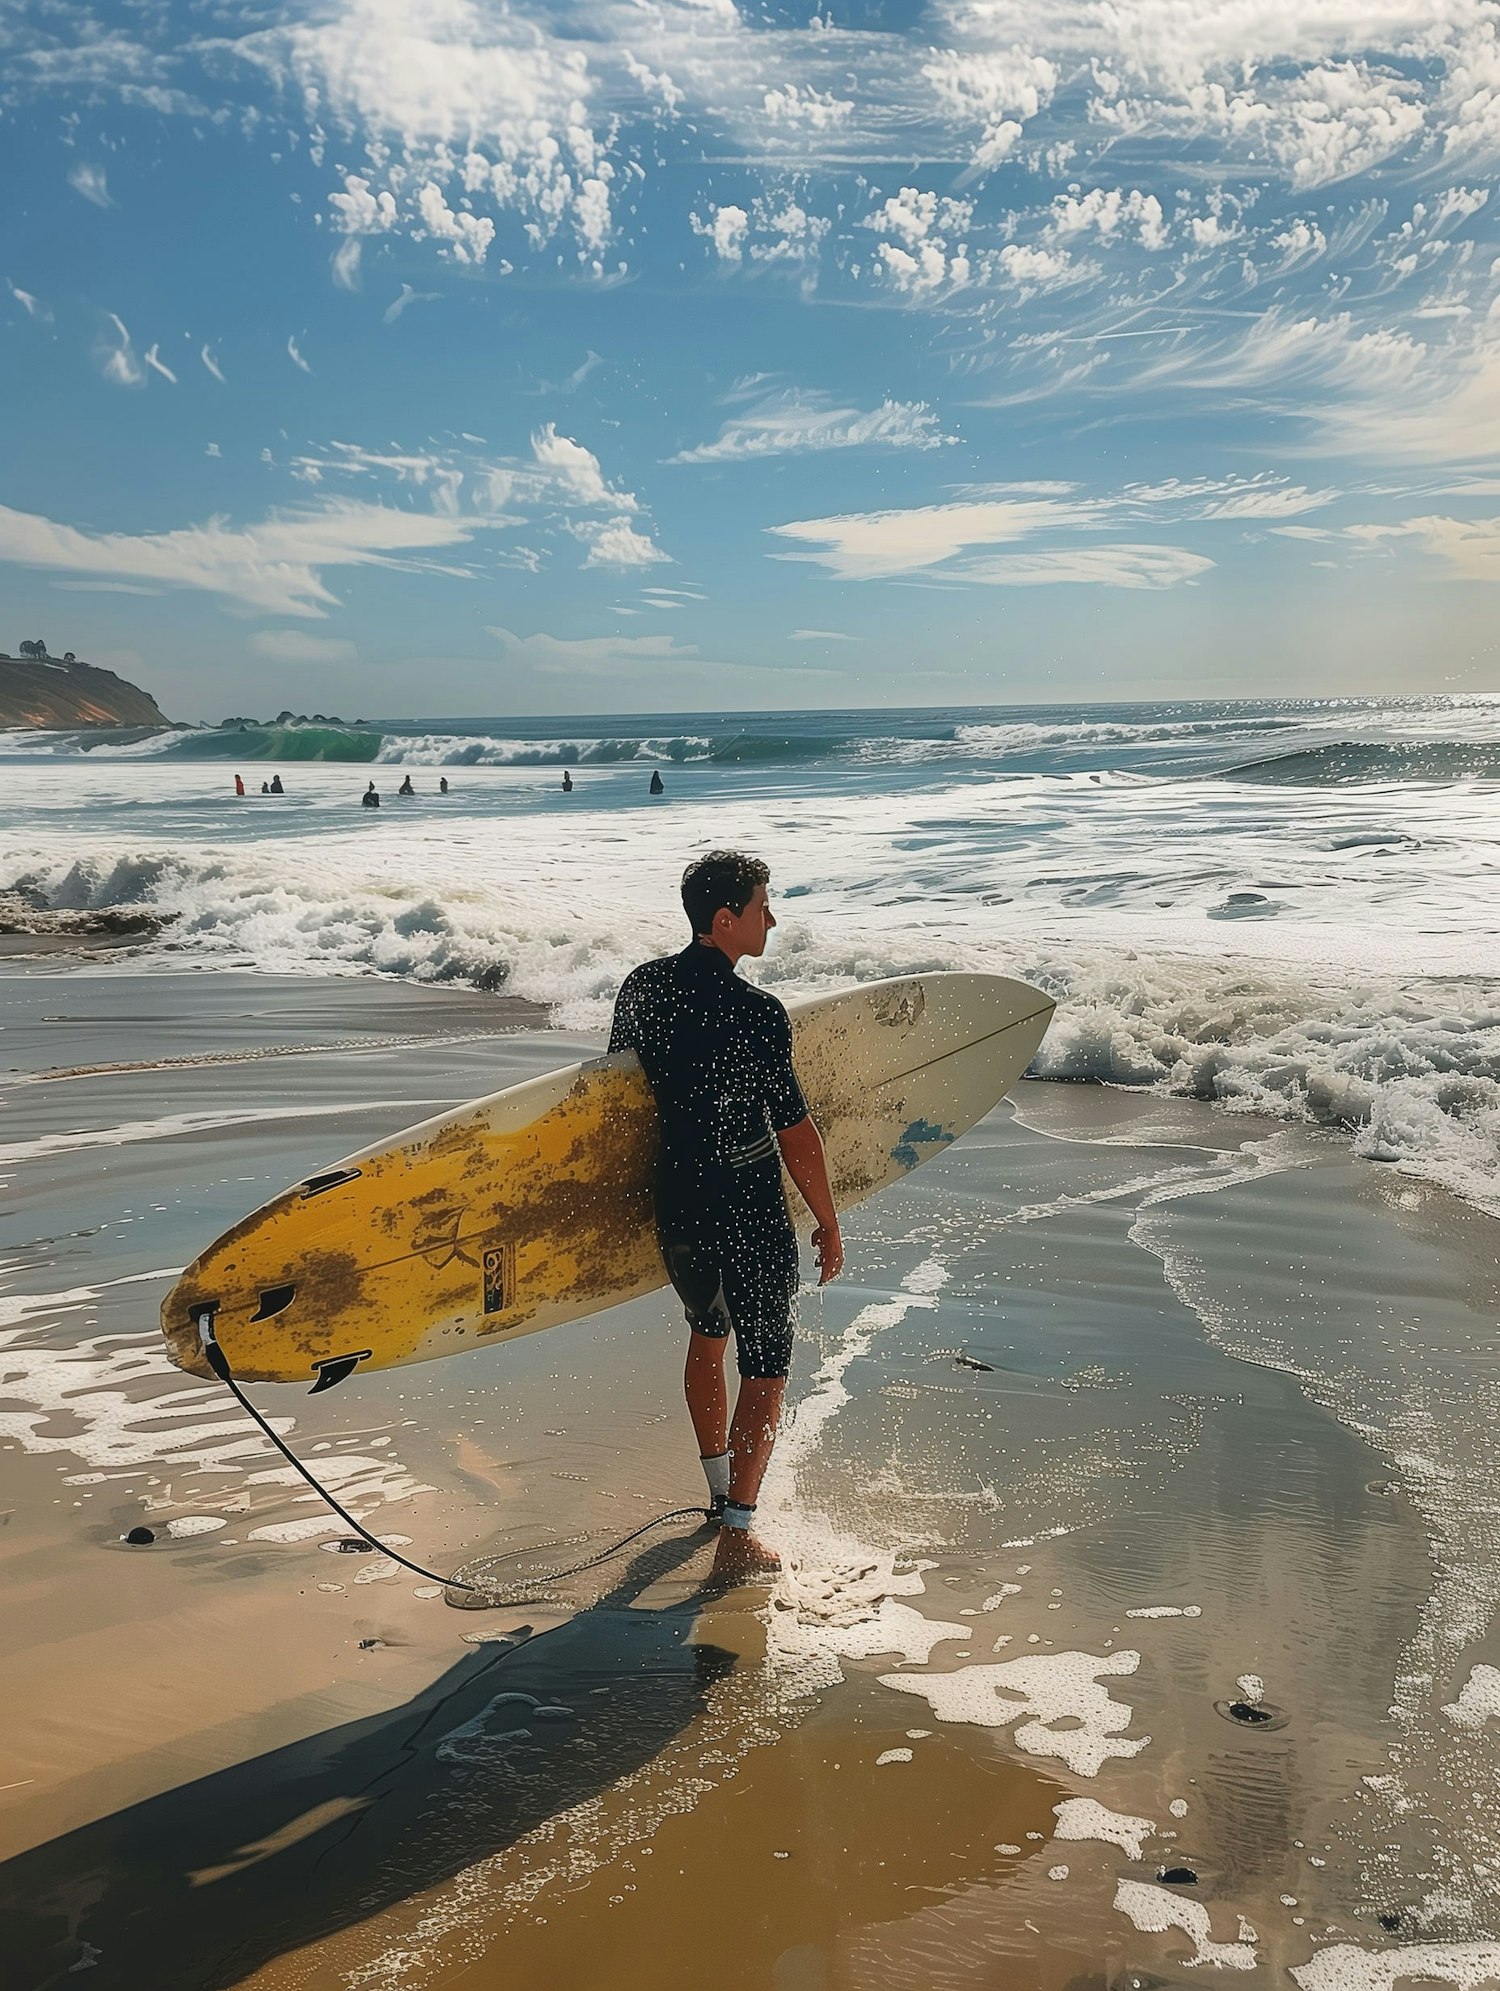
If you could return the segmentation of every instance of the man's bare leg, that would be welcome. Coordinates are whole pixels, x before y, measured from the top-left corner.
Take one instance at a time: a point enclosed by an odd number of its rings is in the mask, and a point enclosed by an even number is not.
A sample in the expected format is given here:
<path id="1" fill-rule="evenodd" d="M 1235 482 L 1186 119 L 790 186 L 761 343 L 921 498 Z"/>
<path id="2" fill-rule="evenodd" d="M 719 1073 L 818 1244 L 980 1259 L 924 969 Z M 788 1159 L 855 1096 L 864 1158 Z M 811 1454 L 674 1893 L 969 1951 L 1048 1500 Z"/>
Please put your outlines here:
<path id="1" fill-rule="evenodd" d="M 707 1335 L 691 1331 L 684 1373 L 684 1392 L 707 1481 L 710 1501 L 709 1520 L 716 1521 L 728 1492 L 730 1464 L 727 1428 L 728 1416 L 724 1366 L 727 1338 Z"/>
<path id="2" fill-rule="evenodd" d="M 711 1336 L 692 1331 L 684 1372 L 684 1392 L 701 1457 L 715 1457 L 729 1450 L 727 1431 L 728 1416 L 724 1366 L 727 1337 Z"/>
<path id="3" fill-rule="evenodd" d="M 732 1427 L 729 1434 L 731 1507 L 753 1510 L 771 1456 L 782 1409 L 786 1378 L 746 1378 L 741 1380 Z M 780 1567 L 779 1558 L 756 1537 L 749 1526 L 726 1525 L 721 1531 L 714 1567 L 715 1576 L 736 1577 L 772 1573 Z"/>

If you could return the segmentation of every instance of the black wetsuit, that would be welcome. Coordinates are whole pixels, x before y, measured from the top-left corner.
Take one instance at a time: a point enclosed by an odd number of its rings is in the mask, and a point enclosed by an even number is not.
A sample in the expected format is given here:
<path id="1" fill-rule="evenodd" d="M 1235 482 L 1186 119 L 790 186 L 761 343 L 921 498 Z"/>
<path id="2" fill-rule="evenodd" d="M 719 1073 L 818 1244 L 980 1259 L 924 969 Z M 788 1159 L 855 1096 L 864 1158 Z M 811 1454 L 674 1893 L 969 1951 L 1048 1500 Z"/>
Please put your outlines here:
<path id="1" fill-rule="evenodd" d="M 694 1330 L 715 1337 L 735 1330 L 740 1374 L 754 1378 L 784 1377 L 789 1364 L 798 1273 L 797 1247 L 784 1196 L 777 1134 L 806 1118 L 807 1106 L 792 1066 L 790 1024 L 782 1003 L 740 978 L 723 952 L 694 940 L 682 953 L 648 962 L 629 974 L 617 998 L 609 1050 L 636 1050 L 657 1100 L 662 1133 L 655 1188 L 658 1234 L 666 1268 Z"/>

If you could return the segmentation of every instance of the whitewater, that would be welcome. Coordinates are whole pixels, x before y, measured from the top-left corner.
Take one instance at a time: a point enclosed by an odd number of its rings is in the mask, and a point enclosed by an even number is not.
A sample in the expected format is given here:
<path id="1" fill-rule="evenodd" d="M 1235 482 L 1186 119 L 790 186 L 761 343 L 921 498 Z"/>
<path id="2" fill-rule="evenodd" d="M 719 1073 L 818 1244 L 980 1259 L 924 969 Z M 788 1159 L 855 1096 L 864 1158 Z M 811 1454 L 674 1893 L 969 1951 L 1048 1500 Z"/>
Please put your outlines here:
<path id="1" fill-rule="evenodd" d="M 1414 1172 L 1500 1214 L 1500 700 L 1473 697 L 908 712 L 567 718 L 119 733 L 0 734 L 0 891 L 34 909 L 141 908 L 169 922 L 150 944 L 109 964 L 115 974 L 172 961 L 321 975 L 372 974 L 472 985 L 542 1003 L 563 1028 L 600 1028 L 628 967 L 682 941 L 676 882 L 686 861 L 716 844 L 750 847 L 769 859 L 780 928 L 757 977 L 787 996 L 899 972 L 978 967 L 1031 979 L 1060 1001 L 1037 1074 L 1189 1094 L 1243 1115 L 1321 1123 L 1369 1157 Z M 384 796 L 379 812 L 358 807 L 371 778 Z M 285 798 L 257 792 L 272 771 L 283 775 Z M 667 794 L 647 795 L 650 768 L 663 769 Z"/>

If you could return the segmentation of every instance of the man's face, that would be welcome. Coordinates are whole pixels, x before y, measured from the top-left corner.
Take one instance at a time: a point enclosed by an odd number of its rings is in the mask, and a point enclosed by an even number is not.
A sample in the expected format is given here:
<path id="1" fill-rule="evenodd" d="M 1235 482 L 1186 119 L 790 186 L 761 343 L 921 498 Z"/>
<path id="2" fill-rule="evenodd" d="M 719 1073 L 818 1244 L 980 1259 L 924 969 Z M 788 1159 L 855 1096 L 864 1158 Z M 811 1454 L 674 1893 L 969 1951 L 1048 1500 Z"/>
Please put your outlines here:
<path id="1" fill-rule="evenodd" d="M 714 938 L 720 946 L 736 958 L 749 957 L 758 958 L 763 955 L 769 934 L 777 923 L 768 903 L 768 893 L 766 885 L 757 885 L 744 911 L 737 916 L 726 906 L 715 915 Z"/>

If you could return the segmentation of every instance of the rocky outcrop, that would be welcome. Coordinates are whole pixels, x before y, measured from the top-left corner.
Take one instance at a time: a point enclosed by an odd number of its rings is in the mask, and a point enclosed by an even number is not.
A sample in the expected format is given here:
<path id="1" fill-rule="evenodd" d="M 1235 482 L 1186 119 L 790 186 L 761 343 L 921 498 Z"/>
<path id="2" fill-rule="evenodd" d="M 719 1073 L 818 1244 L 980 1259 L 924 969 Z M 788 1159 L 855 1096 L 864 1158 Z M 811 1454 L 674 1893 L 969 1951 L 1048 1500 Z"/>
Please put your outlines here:
<path id="1" fill-rule="evenodd" d="M 165 725 L 169 723 L 151 695 L 112 672 L 82 662 L 33 657 L 18 658 L 0 654 L 0 728 L 55 728 Z"/>

